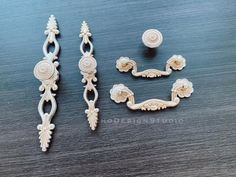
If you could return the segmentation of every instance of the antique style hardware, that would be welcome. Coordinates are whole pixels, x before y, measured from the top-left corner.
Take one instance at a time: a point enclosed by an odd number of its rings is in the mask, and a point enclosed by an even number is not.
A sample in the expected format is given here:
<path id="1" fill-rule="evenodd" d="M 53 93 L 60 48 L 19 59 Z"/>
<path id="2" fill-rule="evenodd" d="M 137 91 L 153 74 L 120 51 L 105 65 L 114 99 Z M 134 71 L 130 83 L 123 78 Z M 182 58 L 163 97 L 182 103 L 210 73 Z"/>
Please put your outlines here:
<path id="1" fill-rule="evenodd" d="M 157 99 L 151 99 L 144 101 L 140 103 L 135 103 L 135 99 L 134 94 L 129 88 L 122 84 L 118 84 L 113 86 L 113 87 L 110 91 L 110 95 L 111 99 L 117 103 L 126 102 L 127 100 L 127 107 L 133 110 L 137 110 L 139 109 L 143 111 L 156 111 L 170 107 L 174 107 L 178 105 L 180 101 L 180 98 L 189 97 L 190 97 L 191 93 L 194 91 L 192 83 L 186 79 L 179 79 L 173 84 L 171 92 L 171 99 L 172 100 L 168 101 Z"/>
<path id="2" fill-rule="evenodd" d="M 163 71 L 156 69 L 149 69 L 142 71 L 137 71 L 137 66 L 136 62 L 128 57 L 120 57 L 116 62 L 116 68 L 121 72 L 128 72 L 130 69 L 132 74 L 132 75 L 136 77 L 142 77 L 153 78 L 157 77 L 166 76 L 170 75 L 172 72 L 172 70 L 182 70 L 186 65 L 186 61 L 184 57 L 180 55 L 173 55 L 172 57 L 168 59 L 166 64 L 165 71 Z"/>
<path id="3" fill-rule="evenodd" d="M 142 40 L 144 45 L 150 48 L 155 48 L 159 47 L 162 43 L 163 39 L 162 33 L 156 29 L 149 29 L 145 31 L 142 36 Z"/>
<path id="4" fill-rule="evenodd" d="M 85 85 L 84 93 L 83 95 L 84 99 L 88 106 L 88 109 L 84 110 L 87 115 L 88 121 L 90 126 L 92 130 L 95 130 L 97 126 L 99 109 L 95 107 L 96 102 L 98 98 L 98 93 L 96 88 L 96 84 L 92 83 L 97 81 L 97 79 L 95 75 L 97 71 L 96 69 L 97 65 L 97 63 L 92 53 L 93 53 L 93 45 L 89 38 L 93 35 L 89 32 L 89 28 L 86 22 L 84 20 L 81 27 L 80 37 L 82 38 L 81 46 L 80 44 L 80 50 L 82 54 L 82 57 L 79 62 L 79 68 L 83 77 L 82 81 Z M 89 92 L 93 92 L 94 94 L 94 99 L 91 101 L 88 97 Z M 90 48 L 87 52 L 85 49 L 86 45 Z"/>
<path id="5" fill-rule="evenodd" d="M 39 137 L 42 150 L 43 151 L 47 151 L 50 142 L 52 131 L 55 127 L 55 125 L 51 123 L 51 121 L 57 109 L 57 104 L 55 98 L 56 94 L 52 92 L 58 89 L 56 82 L 59 78 L 59 73 L 57 69 L 59 65 L 59 64 L 56 60 L 58 59 L 57 55 L 58 55 L 60 48 L 58 43 L 56 39 L 56 35 L 60 34 L 59 33 L 56 20 L 54 16 L 52 15 L 51 15 L 47 24 L 47 27 L 44 33 L 47 37 L 44 43 L 43 48 L 44 57 L 43 57 L 42 61 L 38 62 L 35 67 L 34 70 L 34 75 L 38 80 L 42 82 L 41 86 L 39 88 L 40 91 L 44 93 L 41 94 L 41 98 L 38 105 L 38 111 L 42 120 L 42 124 L 39 124 L 37 127 L 39 131 Z M 46 101 L 51 103 L 51 109 L 49 113 L 45 112 L 44 109 Z M 52 52 L 47 50 L 50 45 L 54 45 L 54 51 Z"/>

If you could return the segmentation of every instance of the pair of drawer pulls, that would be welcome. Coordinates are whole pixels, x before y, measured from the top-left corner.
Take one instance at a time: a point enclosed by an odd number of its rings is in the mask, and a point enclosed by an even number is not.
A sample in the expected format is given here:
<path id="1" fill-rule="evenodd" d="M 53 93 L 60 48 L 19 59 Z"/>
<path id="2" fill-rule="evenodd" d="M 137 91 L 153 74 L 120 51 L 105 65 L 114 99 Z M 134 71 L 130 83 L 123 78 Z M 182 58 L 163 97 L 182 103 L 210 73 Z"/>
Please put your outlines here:
<path id="1" fill-rule="evenodd" d="M 55 127 L 55 125 L 51 123 L 51 121 L 55 113 L 57 108 L 57 104 L 55 98 L 56 94 L 54 93 L 58 88 L 57 83 L 56 83 L 59 78 L 59 71 L 56 69 L 59 65 L 58 58 L 58 54 L 60 49 L 59 44 L 56 39 L 56 37 L 59 33 L 55 17 L 52 14 L 49 18 L 45 32 L 44 32 L 47 37 L 44 43 L 43 48 L 44 57 L 43 57 L 42 61 L 38 62 L 34 68 L 34 75 L 38 80 L 42 82 L 39 88 L 42 93 L 41 98 L 38 105 L 38 111 L 43 122 L 37 126 L 39 133 L 40 145 L 43 152 L 47 151 L 51 138 L 52 131 Z M 88 120 L 90 126 L 92 130 L 95 130 L 97 125 L 98 119 L 98 115 L 99 109 L 95 107 L 96 102 L 98 98 L 98 93 L 96 88 L 93 82 L 97 82 L 96 73 L 96 68 L 97 64 L 95 59 L 93 56 L 93 45 L 90 40 L 91 34 L 87 25 L 85 21 L 82 24 L 80 36 L 82 40 L 80 47 L 80 50 L 82 54 L 82 57 L 79 62 L 79 66 L 81 73 L 83 76 L 82 82 L 85 83 L 85 87 L 83 97 L 89 108 L 85 110 Z M 50 113 L 44 112 L 44 104 L 47 102 L 51 102 L 51 108 Z M 88 92 L 94 92 L 94 99 L 90 100 L 88 97 Z M 48 47 L 54 44 L 54 51 L 48 51 Z M 90 49 L 88 51 L 84 49 L 84 45 L 89 45 Z"/>
<path id="2" fill-rule="evenodd" d="M 52 14 L 49 18 L 45 32 L 44 32 L 47 37 L 43 45 L 43 52 L 44 56 L 42 60 L 36 64 L 34 71 L 34 75 L 41 83 L 39 89 L 42 93 L 38 106 L 38 111 L 42 120 L 42 123 L 38 125 L 40 144 L 42 151 L 47 151 L 51 138 L 52 130 L 56 127 L 51 122 L 57 108 L 57 104 L 55 98 L 55 92 L 58 88 L 56 81 L 59 79 L 59 72 L 56 68 L 59 66 L 58 55 L 60 49 L 59 44 L 56 39 L 56 37 L 59 33 L 55 17 Z M 97 79 L 95 75 L 96 73 L 97 62 L 93 56 L 93 45 L 89 39 L 92 35 L 86 22 L 83 22 L 81 27 L 80 36 L 82 40 L 80 48 L 82 55 L 78 65 L 81 73 L 83 76 L 82 81 L 85 85 L 83 97 L 89 108 L 85 110 L 91 130 L 95 130 L 98 122 L 98 114 L 99 110 L 96 106 L 96 102 L 98 98 L 98 94 L 95 83 Z M 193 91 L 192 83 L 186 79 L 178 79 L 173 85 L 171 92 L 171 101 L 166 101 L 158 99 L 150 99 L 140 103 L 135 103 L 134 93 L 129 88 L 122 84 L 116 84 L 110 91 L 110 96 L 112 100 L 118 103 L 127 101 L 127 107 L 133 110 L 154 111 L 176 106 L 180 102 L 180 98 L 189 97 Z M 149 69 L 141 72 L 137 72 L 137 65 L 135 61 L 127 57 L 122 57 L 117 60 L 116 65 L 117 69 L 121 72 L 128 72 L 130 69 L 133 75 L 137 77 L 146 77 L 150 78 L 159 77 L 163 75 L 170 75 L 172 70 L 182 70 L 185 66 L 185 59 L 179 55 L 173 55 L 167 62 L 165 71 L 161 71 L 156 69 Z M 162 41 L 162 36 L 159 31 L 151 29 L 144 33 L 142 38 L 145 45 L 151 48 L 158 47 Z M 49 113 L 44 111 L 44 105 L 47 101 L 51 103 L 51 109 Z M 93 91 L 94 97 L 92 100 L 88 98 L 88 93 Z M 48 51 L 49 45 L 54 45 L 54 51 Z M 85 50 L 85 45 L 89 45 L 89 50 Z"/>

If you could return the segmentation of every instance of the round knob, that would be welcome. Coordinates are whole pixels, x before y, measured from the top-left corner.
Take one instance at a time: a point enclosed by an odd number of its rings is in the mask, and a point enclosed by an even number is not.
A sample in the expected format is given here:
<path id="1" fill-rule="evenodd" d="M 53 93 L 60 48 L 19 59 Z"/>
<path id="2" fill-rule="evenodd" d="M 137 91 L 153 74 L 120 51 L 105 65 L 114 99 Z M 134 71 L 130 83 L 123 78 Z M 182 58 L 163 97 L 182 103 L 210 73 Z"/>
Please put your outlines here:
<path id="1" fill-rule="evenodd" d="M 37 79 L 42 80 L 46 80 L 50 79 L 53 75 L 55 71 L 55 67 L 53 63 L 45 60 L 38 62 L 35 67 L 34 70 L 34 74 Z"/>
<path id="2" fill-rule="evenodd" d="M 156 48 L 160 46 L 163 40 L 163 36 L 162 36 L 161 32 L 156 29 L 149 29 L 145 31 L 142 36 L 142 40 L 145 46 L 149 47 L 150 48 Z"/>
<path id="3" fill-rule="evenodd" d="M 80 70 L 86 73 L 91 73 L 95 71 L 97 64 L 96 60 L 91 56 L 83 56 L 79 62 L 79 66 Z"/>

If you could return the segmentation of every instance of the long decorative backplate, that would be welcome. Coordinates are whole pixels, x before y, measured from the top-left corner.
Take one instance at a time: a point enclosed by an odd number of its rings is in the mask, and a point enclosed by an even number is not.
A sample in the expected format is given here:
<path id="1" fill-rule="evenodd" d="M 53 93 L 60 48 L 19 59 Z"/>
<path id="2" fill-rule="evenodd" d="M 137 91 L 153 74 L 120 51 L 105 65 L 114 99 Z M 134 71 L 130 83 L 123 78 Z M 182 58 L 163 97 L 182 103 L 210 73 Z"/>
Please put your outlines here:
<path id="1" fill-rule="evenodd" d="M 57 108 L 57 104 L 55 98 L 54 98 L 56 94 L 52 92 L 58 89 L 56 82 L 59 78 L 59 73 L 57 69 L 59 65 L 59 64 L 56 60 L 59 58 L 57 57 L 60 48 L 55 36 L 59 34 L 59 32 L 56 20 L 54 16 L 52 14 L 49 18 L 45 32 L 44 32 L 47 37 L 44 43 L 43 48 L 44 57 L 43 57 L 42 61 L 38 62 L 36 65 L 34 69 L 34 75 L 38 80 L 42 82 L 41 87 L 40 85 L 39 89 L 42 93 L 41 98 L 38 105 L 38 111 L 40 115 L 43 123 L 38 125 L 37 128 L 39 131 L 39 137 L 42 150 L 42 151 L 46 152 L 50 142 L 52 131 L 55 127 L 55 125 L 51 123 L 52 117 L 53 117 L 55 113 Z M 44 106 L 46 102 L 50 102 L 51 104 L 51 109 L 49 113 L 44 111 Z M 48 51 L 48 49 L 50 45 L 54 45 L 54 52 Z"/>
<path id="2" fill-rule="evenodd" d="M 166 109 L 168 107 L 174 107 L 178 105 L 180 101 L 180 98 L 189 97 L 194 90 L 193 91 L 193 86 L 191 82 L 186 79 L 178 79 L 173 85 L 171 92 L 171 99 L 172 100 L 168 101 L 157 99 L 151 99 L 144 101 L 140 103 L 135 103 L 134 93 L 127 87 L 125 85 L 121 84 L 114 85 L 112 89 L 110 91 L 110 95 L 111 99 L 117 103 L 126 102 L 127 100 L 127 105 L 130 109 L 134 110 L 138 110 L 139 109 L 143 111 L 157 111 L 162 109 Z"/>
<path id="3" fill-rule="evenodd" d="M 92 83 L 97 81 L 97 79 L 95 75 L 97 71 L 96 72 L 97 63 L 92 53 L 93 53 L 93 45 L 89 39 L 92 35 L 89 30 L 89 28 L 86 22 L 84 20 L 81 27 L 80 37 L 82 40 L 80 47 L 80 50 L 82 54 L 82 57 L 79 62 L 79 68 L 83 76 L 82 83 L 87 84 L 83 87 L 85 87 L 83 97 L 88 106 L 88 109 L 84 110 L 87 115 L 88 121 L 90 126 L 92 130 L 95 130 L 97 126 L 98 120 L 98 115 L 99 109 L 95 107 L 96 102 L 98 98 L 98 93 L 96 87 L 96 85 Z M 89 92 L 93 92 L 94 94 L 94 99 L 90 100 L 88 97 Z M 89 51 L 85 50 L 86 46 L 89 47 Z"/>
<path id="4" fill-rule="evenodd" d="M 128 72 L 129 70 L 133 70 L 131 72 L 133 76 L 138 77 L 142 77 L 153 78 L 157 77 L 166 76 L 170 75 L 172 73 L 172 69 L 175 70 L 181 70 L 186 66 L 186 62 L 185 58 L 180 55 L 173 55 L 172 57 L 167 60 L 165 72 L 157 69 L 149 69 L 142 71 L 138 72 L 137 70 L 137 66 L 136 62 L 128 57 L 120 57 L 116 62 L 116 68 L 121 72 Z"/>

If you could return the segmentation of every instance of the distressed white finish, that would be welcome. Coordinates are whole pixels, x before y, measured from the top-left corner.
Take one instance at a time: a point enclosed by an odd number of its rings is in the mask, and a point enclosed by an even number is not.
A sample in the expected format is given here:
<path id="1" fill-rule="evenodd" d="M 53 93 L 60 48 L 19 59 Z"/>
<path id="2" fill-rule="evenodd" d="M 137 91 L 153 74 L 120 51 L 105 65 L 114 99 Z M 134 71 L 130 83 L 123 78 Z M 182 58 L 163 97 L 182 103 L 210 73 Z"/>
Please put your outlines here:
<path id="1" fill-rule="evenodd" d="M 98 98 L 98 93 L 96 87 L 96 85 L 92 83 L 97 81 L 97 79 L 95 75 L 97 71 L 96 69 L 97 63 L 92 53 L 93 53 L 93 45 L 89 39 L 92 35 L 89 30 L 89 28 L 86 22 L 84 20 L 82 23 L 81 29 L 80 36 L 82 39 L 81 45 L 80 46 L 80 50 L 82 54 L 82 57 L 79 62 L 79 68 L 83 77 L 82 82 L 86 84 L 83 96 L 88 106 L 88 109 L 84 110 L 87 115 L 88 121 L 91 129 L 94 130 L 96 129 L 98 121 L 98 115 L 99 109 L 95 107 L 96 102 Z M 88 95 L 89 91 L 94 93 L 94 98 L 93 100 L 89 100 Z M 89 51 L 84 50 L 85 45 L 87 45 L 90 47 Z"/>
<path id="2" fill-rule="evenodd" d="M 149 69 L 142 71 L 138 72 L 137 70 L 137 66 L 136 62 L 128 57 L 120 57 L 116 62 L 116 68 L 121 72 L 127 72 L 130 70 L 132 70 L 132 75 L 136 77 L 142 77 L 153 78 L 157 77 L 166 76 L 170 75 L 172 73 L 172 69 L 175 70 L 182 70 L 186 65 L 186 61 L 184 57 L 180 55 L 173 55 L 172 57 L 167 60 L 165 72 L 157 69 Z"/>
<path id="3" fill-rule="evenodd" d="M 113 86 L 113 87 L 110 91 L 110 98 L 117 103 L 126 102 L 127 100 L 127 107 L 133 110 L 137 110 L 139 109 L 143 111 L 157 111 L 162 109 L 166 109 L 168 107 L 174 107 L 178 105 L 180 101 L 180 98 L 189 97 L 190 97 L 191 93 L 194 91 L 192 83 L 186 79 L 178 79 L 173 85 L 171 92 L 171 99 L 172 100 L 168 101 L 157 99 L 151 99 L 144 101 L 140 103 L 135 103 L 135 99 L 134 94 L 129 88 L 122 84 L 118 84 Z"/>
<path id="4" fill-rule="evenodd" d="M 34 70 L 34 75 L 38 80 L 42 82 L 41 87 L 40 85 L 39 90 L 42 92 L 40 101 L 38 105 L 38 110 L 42 120 L 42 124 L 39 124 L 37 127 L 40 132 L 39 133 L 39 137 L 42 150 L 42 151 L 46 152 L 50 142 L 52 131 L 55 127 L 55 125 L 51 123 L 52 117 L 53 117 L 55 113 L 57 108 L 57 104 L 55 98 L 54 98 L 56 94 L 51 91 L 56 91 L 58 88 L 56 82 L 59 78 L 59 73 L 57 69 L 59 65 L 59 64 L 56 60 L 59 58 L 57 57 L 60 48 L 55 36 L 60 33 L 58 29 L 57 24 L 55 17 L 51 15 L 47 24 L 47 27 L 44 33 L 47 37 L 44 43 L 43 48 L 44 57 L 43 57 L 42 61 L 38 62 L 35 67 Z M 51 103 L 51 109 L 49 113 L 45 112 L 44 111 L 44 105 L 47 101 Z M 48 51 L 48 47 L 54 44 L 55 47 L 53 52 Z"/>
<path id="5" fill-rule="evenodd" d="M 160 46 L 163 40 L 163 37 L 161 32 L 156 29 L 149 29 L 145 31 L 142 36 L 142 40 L 145 46 L 149 47 L 150 48 L 156 48 Z"/>

